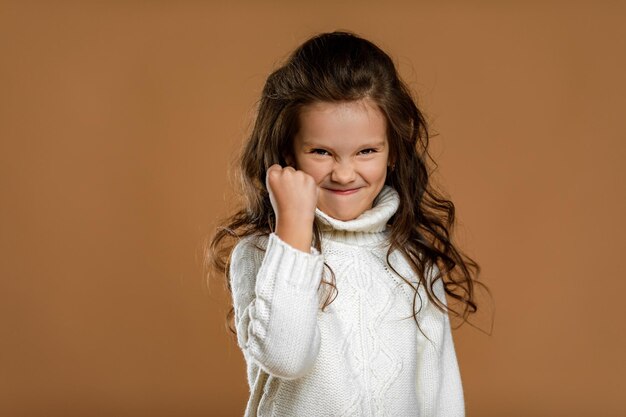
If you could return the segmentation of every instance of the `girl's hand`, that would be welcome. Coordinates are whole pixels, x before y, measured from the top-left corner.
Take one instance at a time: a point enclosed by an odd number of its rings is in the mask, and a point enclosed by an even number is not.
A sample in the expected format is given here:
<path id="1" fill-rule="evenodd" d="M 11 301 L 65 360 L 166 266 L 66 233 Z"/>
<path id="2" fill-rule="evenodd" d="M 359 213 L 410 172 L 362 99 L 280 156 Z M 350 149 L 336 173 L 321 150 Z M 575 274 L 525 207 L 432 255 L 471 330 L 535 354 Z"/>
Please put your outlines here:
<path id="1" fill-rule="evenodd" d="M 319 191 L 314 178 L 302 171 L 298 171 L 291 167 L 282 168 L 278 163 L 268 167 L 266 174 L 266 186 L 268 190 L 272 206 L 276 215 L 277 222 L 275 231 L 279 238 L 295 248 L 309 253 L 312 240 L 312 228 Z"/>

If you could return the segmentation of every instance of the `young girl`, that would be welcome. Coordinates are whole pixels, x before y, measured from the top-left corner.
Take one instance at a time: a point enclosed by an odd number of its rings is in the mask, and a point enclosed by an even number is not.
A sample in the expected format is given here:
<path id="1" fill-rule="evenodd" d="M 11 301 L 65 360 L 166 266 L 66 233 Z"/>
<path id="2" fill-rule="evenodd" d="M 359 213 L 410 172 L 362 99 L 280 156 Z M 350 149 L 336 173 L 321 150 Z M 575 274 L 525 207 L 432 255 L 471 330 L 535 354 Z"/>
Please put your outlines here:
<path id="1" fill-rule="evenodd" d="M 466 319 L 475 309 L 473 286 L 480 267 L 452 245 L 450 232 L 454 222 L 454 205 L 437 193 L 429 182 L 427 125 L 405 84 L 401 81 L 390 57 L 371 42 L 349 33 L 335 32 L 314 36 L 295 50 L 286 63 L 267 78 L 254 126 L 241 157 L 240 171 L 246 203 L 214 236 L 211 245 L 215 265 L 226 275 L 232 292 L 237 339 L 246 361 L 250 395 L 245 416 L 451 416 L 464 416 L 464 399 L 448 313 Z M 450 309 L 445 301 L 448 295 L 459 308 Z M 235 248 L 226 244 L 228 236 L 237 238 Z"/>

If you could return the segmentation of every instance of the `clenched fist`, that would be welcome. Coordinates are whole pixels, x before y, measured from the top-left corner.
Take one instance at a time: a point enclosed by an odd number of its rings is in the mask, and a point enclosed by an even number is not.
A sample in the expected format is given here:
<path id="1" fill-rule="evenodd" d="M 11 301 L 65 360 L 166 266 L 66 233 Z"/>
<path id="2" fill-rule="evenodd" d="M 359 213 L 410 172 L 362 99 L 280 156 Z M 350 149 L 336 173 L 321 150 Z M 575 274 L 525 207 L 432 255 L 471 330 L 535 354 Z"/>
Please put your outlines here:
<path id="1" fill-rule="evenodd" d="M 276 215 L 277 222 L 275 231 L 279 238 L 295 248 L 306 252 L 310 251 L 312 239 L 312 228 L 319 191 L 318 187 L 313 177 L 302 171 L 298 171 L 291 167 L 282 168 L 278 163 L 268 167 L 266 174 L 266 184 L 272 206 Z"/>

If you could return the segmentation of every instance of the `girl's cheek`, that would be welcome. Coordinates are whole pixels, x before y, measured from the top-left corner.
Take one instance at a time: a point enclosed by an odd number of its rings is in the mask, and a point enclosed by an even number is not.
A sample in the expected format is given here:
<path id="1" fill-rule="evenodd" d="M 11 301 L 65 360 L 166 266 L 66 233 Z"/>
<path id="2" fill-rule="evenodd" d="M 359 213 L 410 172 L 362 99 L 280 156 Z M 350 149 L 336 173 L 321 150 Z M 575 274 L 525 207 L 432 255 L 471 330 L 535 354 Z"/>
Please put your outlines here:
<path id="1" fill-rule="evenodd" d="M 381 158 L 382 159 L 368 161 L 361 164 L 361 172 L 365 175 L 372 178 L 379 177 L 385 175 L 387 170 L 387 161 Z"/>
<path id="2" fill-rule="evenodd" d="M 314 178 L 316 183 L 319 184 L 325 177 L 329 172 L 329 168 L 332 164 L 326 162 L 320 161 L 310 161 L 304 161 L 299 168 L 301 170 L 308 174 Z"/>

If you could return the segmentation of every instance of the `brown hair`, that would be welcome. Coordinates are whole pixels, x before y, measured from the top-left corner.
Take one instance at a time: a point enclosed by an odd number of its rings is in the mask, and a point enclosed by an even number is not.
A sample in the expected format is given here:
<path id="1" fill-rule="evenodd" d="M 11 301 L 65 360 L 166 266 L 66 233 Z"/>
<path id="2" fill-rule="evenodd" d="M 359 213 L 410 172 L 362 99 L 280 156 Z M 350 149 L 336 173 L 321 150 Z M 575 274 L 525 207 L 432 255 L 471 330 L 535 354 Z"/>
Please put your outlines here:
<path id="1" fill-rule="evenodd" d="M 442 311 L 451 312 L 464 321 L 477 310 L 474 291 L 480 269 L 477 263 L 457 249 L 450 240 L 455 220 L 455 205 L 436 191 L 431 184 L 427 161 L 432 159 L 428 153 L 429 135 L 426 122 L 406 85 L 400 78 L 390 57 L 373 43 L 348 32 L 333 32 L 318 35 L 306 41 L 292 53 L 285 64 L 269 75 L 263 90 L 253 128 L 240 157 L 239 170 L 244 206 L 225 221 L 211 239 L 209 249 L 213 267 L 226 278 L 227 287 L 231 290 L 229 276 L 229 257 L 234 245 L 233 240 L 252 235 L 268 235 L 274 230 L 275 218 L 265 183 L 266 170 L 273 164 L 286 165 L 292 150 L 292 140 L 298 130 L 299 112 L 302 107 L 315 102 L 334 102 L 369 98 L 377 104 L 387 120 L 387 133 L 390 149 L 389 158 L 396 168 L 388 171 L 386 183 L 398 192 L 400 199 L 399 209 L 389 221 L 390 234 L 387 264 L 392 252 L 397 250 L 403 254 L 418 277 L 417 285 L 402 277 L 415 291 L 413 302 L 413 316 L 419 328 L 417 318 L 421 305 L 416 310 L 419 286 L 424 285 L 429 299 Z M 460 309 L 453 309 L 435 296 L 433 285 L 438 280 L 442 280 L 445 293 L 460 305 Z M 337 295 L 334 274 L 331 269 L 331 280 L 321 282 L 330 287 L 321 309 L 328 306 Z M 313 245 L 321 252 L 320 229 L 316 219 L 313 229 Z M 429 282 L 425 279 L 427 268 L 437 266 L 435 278 Z M 232 330 L 231 320 L 234 314 L 232 308 L 227 317 Z"/>

